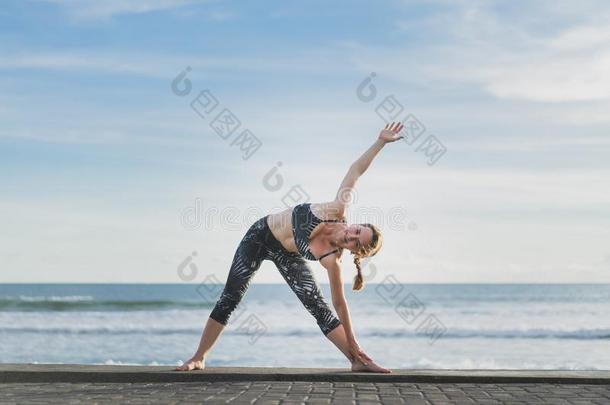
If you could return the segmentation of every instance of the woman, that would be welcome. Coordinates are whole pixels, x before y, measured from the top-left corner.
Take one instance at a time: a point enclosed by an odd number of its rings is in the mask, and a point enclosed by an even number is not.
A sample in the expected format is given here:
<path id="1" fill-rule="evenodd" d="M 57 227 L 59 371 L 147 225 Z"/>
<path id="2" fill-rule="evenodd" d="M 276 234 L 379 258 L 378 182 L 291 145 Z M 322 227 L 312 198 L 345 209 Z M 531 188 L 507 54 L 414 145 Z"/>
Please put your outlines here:
<path id="1" fill-rule="evenodd" d="M 366 171 L 373 159 L 386 143 L 397 141 L 403 137 L 398 135 L 404 125 L 392 122 L 381 131 L 377 140 L 358 160 L 353 163 L 341 184 L 335 200 L 327 203 L 304 203 L 275 214 L 271 214 L 257 220 L 248 230 L 236 250 L 225 287 L 209 317 L 196 352 L 191 359 L 175 370 L 186 371 L 204 368 L 206 357 L 227 323 L 232 311 L 236 308 L 246 291 L 252 277 L 264 260 L 272 260 L 286 281 L 307 309 L 314 317 L 323 333 L 350 360 L 352 371 L 380 372 L 387 373 L 391 371 L 376 364 L 360 347 L 354 335 L 347 303 L 344 296 L 341 269 L 341 256 L 343 249 L 349 249 L 353 256 L 357 274 L 354 279 L 353 290 L 361 290 L 363 285 L 360 263 L 360 258 L 374 256 L 382 246 L 381 234 L 378 228 L 371 224 L 346 225 L 344 215 L 349 199 L 344 197 L 351 193 L 358 178 Z M 326 303 L 305 259 L 319 261 L 328 271 L 334 309 L 338 316 L 338 320 Z"/>

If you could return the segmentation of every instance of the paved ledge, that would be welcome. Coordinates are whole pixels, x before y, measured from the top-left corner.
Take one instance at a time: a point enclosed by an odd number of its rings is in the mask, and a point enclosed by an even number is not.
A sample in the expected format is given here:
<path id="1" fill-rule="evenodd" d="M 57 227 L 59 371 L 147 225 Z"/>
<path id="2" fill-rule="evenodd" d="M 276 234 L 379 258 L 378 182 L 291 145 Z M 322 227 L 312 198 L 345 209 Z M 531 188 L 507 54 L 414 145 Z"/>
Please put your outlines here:
<path id="1" fill-rule="evenodd" d="M 211 367 L 204 370 L 188 372 L 177 372 L 166 366 L 115 366 L 93 365 L 39 364 L 0 364 L 0 383 L 153 383 L 192 382 L 239 381 L 275 381 L 310 382 L 419 383 L 536 383 L 559 384 L 595 384 L 610 385 L 610 370 L 596 371 L 532 370 L 453 370 L 413 369 L 394 369 L 392 374 L 362 373 L 354 373 L 346 369 L 283 368 L 229 367 Z"/>

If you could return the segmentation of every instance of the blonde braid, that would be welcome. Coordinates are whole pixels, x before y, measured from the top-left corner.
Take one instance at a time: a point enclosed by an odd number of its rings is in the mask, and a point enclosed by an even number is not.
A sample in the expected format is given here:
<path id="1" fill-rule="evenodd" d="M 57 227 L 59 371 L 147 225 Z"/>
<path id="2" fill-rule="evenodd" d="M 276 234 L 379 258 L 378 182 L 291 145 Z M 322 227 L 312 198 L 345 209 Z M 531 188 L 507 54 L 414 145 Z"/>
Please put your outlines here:
<path id="1" fill-rule="evenodd" d="M 364 286 L 364 280 L 362 274 L 360 260 L 360 256 L 355 255 L 354 258 L 354 263 L 356 267 L 357 271 L 357 273 L 355 277 L 354 276 L 354 281 L 352 290 L 355 291 L 361 291 Z"/>
<path id="2" fill-rule="evenodd" d="M 354 256 L 354 263 L 356 267 L 357 271 L 354 281 L 352 291 L 359 291 L 363 289 L 364 285 L 364 279 L 362 275 L 361 262 L 361 257 L 369 257 L 373 256 L 381 249 L 383 242 L 380 230 L 376 226 L 371 224 L 366 223 L 360 225 L 368 227 L 373 231 L 373 237 L 372 242 L 370 246 L 364 246 L 356 253 L 352 253 Z"/>

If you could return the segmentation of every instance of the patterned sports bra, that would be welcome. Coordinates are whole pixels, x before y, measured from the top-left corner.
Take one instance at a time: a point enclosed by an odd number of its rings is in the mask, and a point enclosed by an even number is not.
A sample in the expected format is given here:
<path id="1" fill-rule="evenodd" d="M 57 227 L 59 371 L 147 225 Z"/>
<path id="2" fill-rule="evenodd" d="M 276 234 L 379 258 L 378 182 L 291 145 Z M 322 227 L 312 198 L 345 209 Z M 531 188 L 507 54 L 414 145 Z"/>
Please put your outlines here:
<path id="1" fill-rule="evenodd" d="M 314 215 L 311 209 L 311 203 L 302 203 L 294 207 L 292 213 L 292 229 L 294 240 L 300 255 L 309 260 L 316 261 L 339 251 L 339 248 L 324 254 L 320 257 L 316 259 L 309 249 L 309 241 L 311 233 L 319 223 L 324 222 L 346 222 L 343 220 L 323 220 Z"/>

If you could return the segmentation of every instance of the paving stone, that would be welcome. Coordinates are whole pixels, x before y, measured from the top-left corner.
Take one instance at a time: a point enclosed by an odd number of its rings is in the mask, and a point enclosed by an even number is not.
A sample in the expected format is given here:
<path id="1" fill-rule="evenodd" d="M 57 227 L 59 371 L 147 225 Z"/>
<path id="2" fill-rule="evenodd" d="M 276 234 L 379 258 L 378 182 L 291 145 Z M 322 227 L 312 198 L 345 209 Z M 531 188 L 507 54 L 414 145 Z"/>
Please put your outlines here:
<path id="1" fill-rule="evenodd" d="M 161 403 L 227 403 L 235 405 L 256 404 L 280 405 L 299 404 L 345 404 L 349 405 L 368 404 L 387 404 L 391 405 L 406 404 L 493 404 L 512 405 L 531 404 L 576 405 L 585 404 L 610 404 L 610 386 L 579 384 L 425 384 L 399 383 L 314 383 L 277 381 L 273 382 L 217 382 L 195 383 L 127 383 L 105 384 L 85 383 L 81 384 L 59 383 L 14 383 L 0 384 L 0 404 L 64 404 L 97 403 L 101 404 L 122 403 L 136 404 Z"/>

